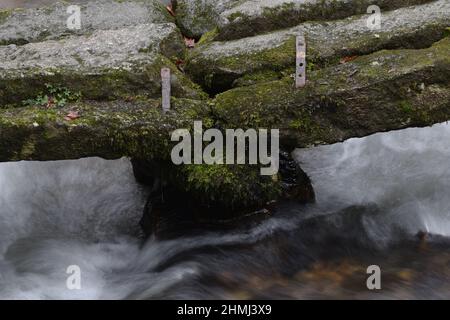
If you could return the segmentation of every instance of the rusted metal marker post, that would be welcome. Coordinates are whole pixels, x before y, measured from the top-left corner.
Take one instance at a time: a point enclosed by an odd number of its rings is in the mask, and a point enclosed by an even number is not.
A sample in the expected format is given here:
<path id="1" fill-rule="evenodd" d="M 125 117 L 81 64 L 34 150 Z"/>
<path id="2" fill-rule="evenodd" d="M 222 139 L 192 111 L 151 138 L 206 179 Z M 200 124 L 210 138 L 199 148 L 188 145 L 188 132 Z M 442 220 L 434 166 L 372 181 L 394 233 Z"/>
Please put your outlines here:
<path id="1" fill-rule="evenodd" d="M 163 68 L 161 69 L 162 91 L 162 108 L 164 113 L 165 113 L 170 110 L 171 104 L 171 70 L 168 68 Z"/>
<path id="2" fill-rule="evenodd" d="M 306 84 L 306 41 L 304 35 L 299 35 L 301 36 L 297 36 L 296 41 L 296 88 L 300 88 L 305 86 Z"/>

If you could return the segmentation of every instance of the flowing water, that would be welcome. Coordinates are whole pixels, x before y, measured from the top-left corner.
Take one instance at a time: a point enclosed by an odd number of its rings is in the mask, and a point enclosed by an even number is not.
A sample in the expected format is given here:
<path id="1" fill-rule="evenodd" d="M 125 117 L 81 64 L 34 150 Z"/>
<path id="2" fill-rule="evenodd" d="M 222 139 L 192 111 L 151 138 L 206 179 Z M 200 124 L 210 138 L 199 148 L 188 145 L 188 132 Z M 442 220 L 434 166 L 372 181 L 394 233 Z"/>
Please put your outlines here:
<path id="1" fill-rule="evenodd" d="M 135 184 L 129 160 L 108 161 L 99 159 L 38 163 L 40 162 L 0 163 L 0 299 L 84 299 L 221 298 L 285 298 L 302 299 L 325 298 L 420 298 L 450 298 L 450 292 L 450 192 L 450 125 L 440 124 L 431 128 L 407 130 L 376 135 L 362 139 L 353 139 L 341 144 L 296 151 L 295 156 L 312 178 L 317 194 L 317 204 L 306 206 L 290 203 L 282 204 L 272 218 L 255 227 L 231 232 L 204 232 L 192 237 L 166 241 L 142 240 L 138 224 L 148 191 Z M 379 265 L 382 272 L 382 291 L 369 291 L 366 286 L 368 265 Z M 69 290 L 66 285 L 68 266 L 79 265 L 81 272 L 81 290 Z M 415 236 L 420 230 L 434 234 L 423 241 Z"/>

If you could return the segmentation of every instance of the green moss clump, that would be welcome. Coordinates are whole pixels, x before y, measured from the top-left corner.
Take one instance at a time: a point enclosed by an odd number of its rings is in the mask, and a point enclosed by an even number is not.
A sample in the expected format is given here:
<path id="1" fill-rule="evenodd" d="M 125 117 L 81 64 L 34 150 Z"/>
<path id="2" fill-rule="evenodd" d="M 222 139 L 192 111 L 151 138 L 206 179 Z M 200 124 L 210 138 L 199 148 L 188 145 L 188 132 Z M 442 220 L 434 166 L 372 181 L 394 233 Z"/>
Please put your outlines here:
<path id="1" fill-rule="evenodd" d="M 0 9 L 0 24 L 4 23 L 8 18 L 11 14 L 12 10 L 4 10 Z"/>
<path id="2" fill-rule="evenodd" d="M 276 180 L 266 176 L 261 176 L 259 166 L 237 165 L 190 165 L 181 167 L 180 168 L 181 177 L 178 181 L 182 181 L 186 191 L 193 194 L 204 206 L 218 206 L 228 208 L 231 210 L 241 210 L 250 207 L 257 208 L 263 207 L 267 202 L 278 199 L 281 194 L 281 186 Z"/>
<path id="3" fill-rule="evenodd" d="M 36 98 L 23 101 L 22 104 L 26 106 L 32 106 L 34 105 L 51 107 L 54 106 L 58 107 L 62 107 L 71 102 L 76 102 L 81 100 L 81 92 L 72 92 L 67 88 L 59 86 L 54 86 L 50 84 L 45 84 L 46 92 L 41 92 Z"/>
<path id="4" fill-rule="evenodd" d="M 217 36 L 219 33 L 219 31 L 217 27 L 203 34 L 199 41 L 198 40 L 197 46 L 200 46 L 208 43 L 213 41 Z"/>
<path id="5" fill-rule="evenodd" d="M 408 115 L 410 115 L 412 114 L 414 110 L 412 105 L 411 105 L 410 101 L 404 100 L 400 102 L 400 107 L 401 111 Z"/>

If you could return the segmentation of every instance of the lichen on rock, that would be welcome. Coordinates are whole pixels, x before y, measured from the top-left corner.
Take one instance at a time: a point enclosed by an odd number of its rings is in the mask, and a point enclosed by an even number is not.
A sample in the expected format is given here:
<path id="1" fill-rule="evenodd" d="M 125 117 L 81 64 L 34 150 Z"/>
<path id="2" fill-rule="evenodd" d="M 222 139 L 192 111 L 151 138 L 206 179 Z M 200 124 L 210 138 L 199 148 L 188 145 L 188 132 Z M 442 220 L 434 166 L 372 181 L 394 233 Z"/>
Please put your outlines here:
<path id="1" fill-rule="evenodd" d="M 50 39 L 57 39 L 70 35 L 86 35 L 98 30 L 107 30 L 120 29 L 141 24 L 153 24 L 174 22 L 174 20 L 167 12 L 163 5 L 157 0 L 125 0 L 121 1 L 113 0 L 95 0 L 83 4 L 79 4 L 81 16 L 81 29 L 68 29 L 67 22 L 71 14 L 66 11 L 72 3 L 61 1 L 49 6 L 40 8 L 20 9 L 12 9 L 0 11 L 0 45 L 15 44 L 21 44 L 42 41 Z"/>
<path id="2" fill-rule="evenodd" d="M 192 38 L 199 38 L 204 34 L 212 30 L 219 25 L 220 13 L 231 7 L 235 4 L 239 2 L 239 0 L 216 0 L 212 1 L 208 0 L 176 0 L 176 15 L 177 23 L 185 35 Z"/>
<path id="3" fill-rule="evenodd" d="M 379 30 L 370 30 L 366 25 L 366 16 L 357 16 L 342 20 L 323 22 L 310 22 L 285 30 L 263 35 L 233 41 L 221 42 L 208 42 L 199 46 L 189 54 L 187 71 L 196 82 L 201 84 L 207 90 L 214 93 L 222 92 L 232 87 L 255 83 L 259 81 L 274 80 L 279 79 L 286 75 L 284 71 L 293 71 L 295 67 L 295 35 L 304 34 L 307 40 L 307 61 L 308 71 L 329 65 L 338 63 L 341 57 L 367 54 L 383 49 L 406 48 L 424 48 L 446 36 L 446 29 L 450 20 L 450 3 L 445 0 L 441 0 L 432 3 L 390 11 L 383 14 L 383 28 Z"/>
<path id="4" fill-rule="evenodd" d="M 184 45 L 180 34 L 174 24 L 148 24 L 116 30 L 101 30 L 87 36 L 75 36 L 57 40 L 49 40 L 37 43 L 31 43 L 21 46 L 12 45 L 0 47 L 0 104 L 19 103 L 24 100 L 35 97 L 38 93 L 44 90 L 46 85 L 64 86 L 75 92 L 79 92 L 87 99 L 114 99 L 132 95 L 145 95 L 149 97 L 160 97 L 161 87 L 161 67 L 168 67 L 172 69 L 172 77 L 173 93 L 175 97 L 196 98 L 201 99 L 204 95 L 199 88 L 183 75 L 170 60 L 184 57 Z"/>
<path id="5" fill-rule="evenodd" d="M 429 2 L 432 0 L 247 0 L 239 3 L 221 14 L 219 29 L 220 30 L 217 40 L 223 41 L 248 37 L 267 32 L 291 27 L 305 21 L 341 19 L 353 15 L 366 14 L 369 6 L 374 5 L 379 6 L 381 10 L 385 11 L 402 7 Z"/>
<path id="6" fill-rule="evenodd" d="M 450 47 L 450 38 L 446 37 L 429 48 L 417 50 L 412 49 L 383 51 L 360 57 L 351 62 L 318 70 L 310 73 L 306 87 L 300 90 L 295 89 L 292 78 L 287 77 L 283 79 L 230 90 L 217 96 L 215 100 L 215 114 L 227 126 L 278 128 L 282 131 L 282 142 L 284 146 L 304 147 L 322 143 L 334 143 L 353 137 L 359 137 L 382 131 L 393 130 L 413 126 L 424 126 L 446 120 L 450 114 L 450 93 L 449 89 L 450 61 L 448 54 Z M 411 106 L 409 112 L 405 112 L 403 105 L 407 101 Z"/>

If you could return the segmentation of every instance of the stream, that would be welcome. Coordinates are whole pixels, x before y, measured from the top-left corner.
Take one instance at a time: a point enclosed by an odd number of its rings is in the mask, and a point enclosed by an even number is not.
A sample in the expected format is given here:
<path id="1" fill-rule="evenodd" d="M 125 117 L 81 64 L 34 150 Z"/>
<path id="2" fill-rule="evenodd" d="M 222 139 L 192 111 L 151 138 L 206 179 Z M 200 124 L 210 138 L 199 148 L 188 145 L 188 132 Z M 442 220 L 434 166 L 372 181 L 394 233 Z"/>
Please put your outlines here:
<path id="1" fill-rule="evenodd" d="M 293 203 L 282 203 L 270 219 L 252 228 L 225 232 L 204 232 L 191 237 L 162 241 L 151 239 L 144 241 L 138 223 L 149 191 L 135 183 L 130 162 L 126 159 L 111 161 L 94 158 L 73 161 L 0 163 L 0 299 L 229 299 L 382 299 L 437 299 L 450 297 L 450 161 L 450 125 L 440 124 L 429 128 L 405 130 L 378 134 L 362 139 L 352 139 L 340 144 L 297 150 L 294 157 L 310 175 L 317 193 L 317 204 L 305 206 Z M 375 264 L 381 268 L 381 290 L 367 290 L 367 267 Z M 68 267 L 76 265 L 81 271 L 80 289 L 72 290 L 67 288 Z M 417 237 L 417 232 L 428 232 L 429 236 Z"/>

